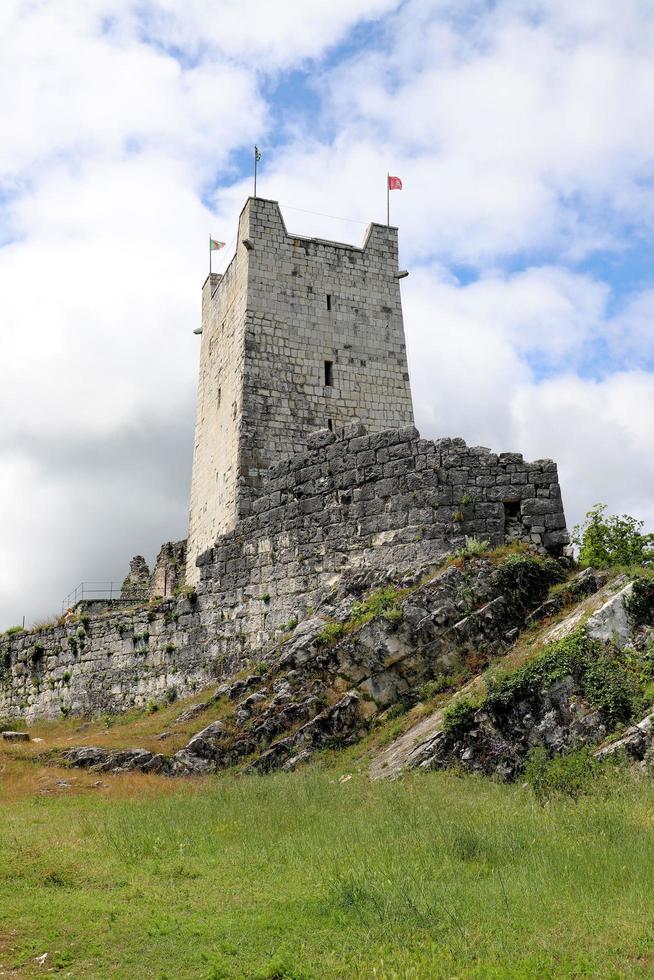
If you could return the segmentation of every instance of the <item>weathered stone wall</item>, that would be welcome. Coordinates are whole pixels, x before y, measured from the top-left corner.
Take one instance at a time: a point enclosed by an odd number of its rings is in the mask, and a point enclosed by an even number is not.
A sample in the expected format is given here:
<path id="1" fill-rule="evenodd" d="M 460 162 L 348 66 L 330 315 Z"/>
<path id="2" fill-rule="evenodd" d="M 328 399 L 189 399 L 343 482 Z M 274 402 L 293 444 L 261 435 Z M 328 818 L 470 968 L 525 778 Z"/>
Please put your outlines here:
<path id="1" fill-rule="evenodd" d="M 186 539 L 175 542 L 166 542 L 161 548 L 157 556 L 152 574 L 149 583 L 149 594 L 151 598 L 166 598 L 175 595 L 177 591 L 183 587 L 185 583 L 186 551 Z"/>
<path id="2" fill-rule="evenodd" d="M 310 432 L 360 419 L 372 432 L 413 423 L 398 273 L 397 229 L 370 224 L 363 247 L 288 235 L 277 202 L 249 198 L 240 217 L 237 251 L 224 276 L 207 280 L 203 292 L 203 322 L 189 530 L 187 581 L 197 581 L 196 557 L 247 513 L 253 491 L 261 489 L 270 465 L 303 449 Z"/>
<path id="3" fill-rule="evenodd" d="M 244 653 L 256 653 L 290 621 L 303 618 L 311 608 L 316 609 L 344 575 L 367 569 L 382 569 L 395 576 L 416 572 L 465 543 L 466 536 L 474 536 L 495 546 L 517 538 L 558 555 L 568 541 L 556 465 L 549 459 L 526 463 L 519 453 L 496 454 L 483 447 L 467 447 L 463 439 L 422 440 L 414 426 L 368 435 L 362 425 L 350 425 L 336 434 L 325 430 L 309 437 L 309 450 L 277 465 L 270 470 L 266 492 L 252 503 L 252 513 L 200 557 L 200 609 L 211 655 L 220 658 L 232 653 L 236 636 Z"/>
<path id="4" fill-rule="evenodd" d="M 149 701 L 188 695 L 198 688 L 206 686 L 213 680 L 212 665 L 205 655 L 203 637 L 194 605 L 186 600 L 169 600 L 154 611 L 144 608 L 99 616 L 68 617 L 63 625 L 0 639 L 0 717 L 59 717 L 63 714 L 119 713 L 135 706 L 145 707 Z"/>
<path id="5" fill-rule="evenodd" d="M 462 439 L 422 440 L 413 426 L 368 435 L 361 425 L 351 425 L 337 432 L 315 432 L 306 451 L 270 469 L 265 492 L 252 503 L 252 513 L 201 556 L 197 600 L 169 599 L 152 608 L 95 617 L 0 641 L 0 717 L 120 711 L 177 693 L 181 696 L 234 672 L 249 661 L 271 656 L 271 645 L 334 595 L 343 576 L 415 576 L 473 535 L 496 546 L 509 538 L 519 538 L 557 554 L 568 541 L 555 463 L 548 460 L 525 462 L 518 453 L 495 454 L 482 447 L 467 447 Z"/>
<path id="6" fill-rule="evenodd" d="M 247 299 L 248 251 L 239 243 L 236 253 L 224 276 L 212 275 L 205 282 L 202 293 L 202 330 L 190 501 L 187 576 L 189 582 L 196 580 L 195 557 L 221 532 L 234 524 L 237 512 L 237 501 L 245 344 L 244 340 Z"/>
<path id="7" fill-rule="evenodd" d="M 288 235 L 277 202 L 257 200 L 249 209 L 249 235 L 254 246 L 250 254 L 241 454 L 244 489 L 240 514 L 246 513 L 247 487 L 261 488 L 267 480 L 269 465 L 304 450 L 309 433 L 330 427 L 338 428 L 355 420 L 364 423 L 371 433 L 413 424 L 400 291 L 397 229 L 371 223 L 361 248 L 333 242 Z M 331 363 L 331 384 L 326 383 L 325 362 Z"/>

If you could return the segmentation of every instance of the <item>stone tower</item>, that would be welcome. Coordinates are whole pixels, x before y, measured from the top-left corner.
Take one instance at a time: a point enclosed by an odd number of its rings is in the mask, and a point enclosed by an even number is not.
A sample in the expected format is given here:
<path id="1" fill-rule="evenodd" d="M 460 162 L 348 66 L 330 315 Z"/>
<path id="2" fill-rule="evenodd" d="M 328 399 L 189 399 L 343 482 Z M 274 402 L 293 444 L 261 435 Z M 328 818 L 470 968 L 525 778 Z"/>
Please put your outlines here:
<path id="1" fill-rule="evenodd" d="M 188 540 L 187 582 L 197 582 L 196 558 L 213 544 L 218 535 L 232 529 L 239 518 L 247 515 L 271 464 L 303 450 L 309 433 L 361 420 L 371 433 L 413 423 L 399 282 L 397 228 L 369 224 L 362 247 L 288 234 L 277 202 L 249 197 L 240 216 L 236 253 L 223 276 L 212 274 L 204 284 L 202 298 L 202 333 Z"/>

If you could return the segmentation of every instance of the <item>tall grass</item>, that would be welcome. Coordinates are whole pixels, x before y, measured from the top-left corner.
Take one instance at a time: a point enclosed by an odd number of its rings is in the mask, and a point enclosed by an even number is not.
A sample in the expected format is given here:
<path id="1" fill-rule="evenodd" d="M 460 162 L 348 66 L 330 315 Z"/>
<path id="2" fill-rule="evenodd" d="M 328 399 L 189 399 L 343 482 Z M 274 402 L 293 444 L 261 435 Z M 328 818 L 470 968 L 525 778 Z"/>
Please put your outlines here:
<path id="1" fill-rule="evenodd" d="M 2 965 L 23 966 L 48 949 L 73 977 L 436 977 L 651 976 L 654 962 L 654 787 L 617 774 L 602 782 L 598 795 L 540 805 L 528 789 L 435 773 L 375 785 L 359 774 L 342 783 L 334 773 L 314 771 L 286 776 L 216 779 L 203 789 L 185 788 L 163 798 L 109 801 L 96 797 L 26 801 L 0 810 L 0 935 L 16 933 L 12 955 L 0 954 Z"/>

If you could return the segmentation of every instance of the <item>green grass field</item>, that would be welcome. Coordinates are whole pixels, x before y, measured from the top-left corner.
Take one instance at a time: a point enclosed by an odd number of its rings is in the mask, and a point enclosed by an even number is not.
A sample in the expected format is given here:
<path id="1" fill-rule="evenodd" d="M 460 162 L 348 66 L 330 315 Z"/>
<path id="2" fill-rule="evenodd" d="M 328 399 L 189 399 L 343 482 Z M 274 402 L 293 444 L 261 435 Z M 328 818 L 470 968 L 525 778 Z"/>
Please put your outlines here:
<path id="1" fill-rule="evenodd" d="M 219 777 L 199 782 L 152 783 L 147 777 L 102 777 L 104 788 L 88 781 L 55 795 L 35 789 L 0 805 L 0 975 L 144 978 L 543 977 L 618 977 L 654 975 L 654 785 L 617 774 L 599 783 L 594 796 L 539 805 L 529 789 L 437 773 L 413 775 L 397 782 L 370 783 L 363 771 L 346 779 L 330 757 L 316 770 L 269 777 Z M 48 952 L 42 967 L 34 959 Z"/>

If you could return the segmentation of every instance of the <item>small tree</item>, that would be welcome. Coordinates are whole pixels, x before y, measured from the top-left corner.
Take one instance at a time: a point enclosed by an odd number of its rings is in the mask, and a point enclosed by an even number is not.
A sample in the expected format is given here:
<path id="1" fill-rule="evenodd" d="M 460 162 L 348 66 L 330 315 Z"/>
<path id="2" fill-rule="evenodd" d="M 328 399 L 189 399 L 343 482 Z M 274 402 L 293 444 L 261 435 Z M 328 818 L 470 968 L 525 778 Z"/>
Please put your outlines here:
<path id="1" fill-rule="evenodd" d="M 575 526 L 572 535 L 572 542 L 579 547 L 579 562 L 583 567 L 593 566 L 597 567 L 638 564 L 648 564 L 654 562 L 654 534 L 641 532 L 645 523 L 629 515 L 606 515 L 607 506 L 603 504 L 596 504 L 586 515 L 585 524 Z"/>

